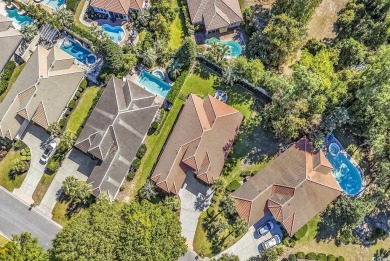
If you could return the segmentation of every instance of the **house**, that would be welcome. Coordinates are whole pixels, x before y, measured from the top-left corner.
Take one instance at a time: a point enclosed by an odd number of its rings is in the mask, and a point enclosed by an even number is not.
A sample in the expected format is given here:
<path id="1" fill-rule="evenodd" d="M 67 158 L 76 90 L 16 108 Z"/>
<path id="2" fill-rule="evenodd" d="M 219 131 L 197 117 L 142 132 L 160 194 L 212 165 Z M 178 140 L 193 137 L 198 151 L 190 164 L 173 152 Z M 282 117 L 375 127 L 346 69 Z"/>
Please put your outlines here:
<path id="1" fill-rule="evenodd" d="M 12 27 L 12 21 L 6 17 L 0 14 L 0 45 L 1 49 L 0 54 L 0 74 L 7 63 L 10 60 L 17 49 L 23 38 L 23 35 L 18 31 Z"/>
<path id="2" fill-rule="evenodd" d="M 68 54 L 55 46 L 49 50 L 39 45 L 38 45 L 10 90 L 4 99 L 0 104 L 0 136 L 12 139 L 19 138 L 22 134 L 30 121 L 43 128 L 47 129 L 50 123 L 57 122 L 62 116 L 65 111 L 67 105 L 74 95 L 78 87 L 84 76 L 84 70 L 74 64 L 74 57 Z"/>
<path id="3" fill-rule="evenodd" d="M 111 18 L 117 18 L 125 20 L 128 20 L 129 16 L 129 12 L 133 11 L 137 12 L 144 8 L 146 8 L 150 5 L 148 0 L 91 0 L 90 5 L 95 12 L 106 14 Z"/>
<path id="4" fill-rule="evenodd" d="M 75 147 L 99 161 L 86 182 L 92 184 L 93 194 L 97 196 L 106 191 L 112 201 L 116 198 L 118 192 L 126 176 L 139 148 L 144 141 L 150 126 L 156 115 L 160 105 L 154 103 L 155 96 L 137 84 L 128 80 L 124 82 L 112 76 L 99 100 L 87 121 L 76 142 Z"/>
<path id="5" fill-rule="evenodd" d="M 204 100 L 194 94 L 190 94 L 187 99 L 185 104 L 166 143 L 152 174 L 151 178 L 159 188 L 168 193 L 178 194 L 189 171 L 193 172 L 197 178 L 208 184 L 213 184 L 218 178 L 224 166 L 224 163 L 244 116 L 238 111 L 215 98 L 211 96 L 207 96 Z"/>
<path id="6" fill-rule="evenodd" d="M 217 32 L 221 33 L 225 32 L 230 28 L 238 27 L 243 20 L 243 16 L 241 12 L 238 0 L 187 0 L 190 17 L 192 24 L 197 25 L 204 25 L 206 33 Z"/>
<path id="7" fill-rule="evenodd" d="M 263 217 L 266 213 L 270 212 L 276 221 L 280 222 L 291 236 L 323 209 L 340 195 L 342 190 L 338 183 L 332 175 L 332 166 L 326 158 L 323 151 L 313 151 L 305 138 L 300 140 L 289 148 L 241 186 L 239 189 L 232 193 L 232 196 L 235 200 L 238 214 L 251 226 Z"/>

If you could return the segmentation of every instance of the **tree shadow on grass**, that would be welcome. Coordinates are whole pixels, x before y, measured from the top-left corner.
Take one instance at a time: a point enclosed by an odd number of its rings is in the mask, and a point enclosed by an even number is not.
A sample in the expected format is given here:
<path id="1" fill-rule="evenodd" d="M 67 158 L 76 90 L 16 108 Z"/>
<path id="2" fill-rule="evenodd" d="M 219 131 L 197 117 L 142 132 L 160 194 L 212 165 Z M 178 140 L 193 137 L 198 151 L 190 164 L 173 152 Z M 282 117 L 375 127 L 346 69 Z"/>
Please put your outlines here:
<path id="1" fill-rule="evenodd" d="M 200 76 L 201 78 L 205 80 L 209 80 L 211 76 L 211 74 L 210 70 L 209 70 L 203 66 L 198 64 L 194 69 L 194 73 Z"/>

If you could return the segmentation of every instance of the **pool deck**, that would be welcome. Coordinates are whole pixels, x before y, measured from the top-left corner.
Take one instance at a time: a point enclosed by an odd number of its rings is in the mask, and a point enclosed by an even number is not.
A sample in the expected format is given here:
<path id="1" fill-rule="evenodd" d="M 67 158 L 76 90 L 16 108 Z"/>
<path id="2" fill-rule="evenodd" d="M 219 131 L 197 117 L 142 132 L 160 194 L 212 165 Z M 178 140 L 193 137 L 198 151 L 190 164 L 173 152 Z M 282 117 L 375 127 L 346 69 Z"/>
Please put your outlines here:
<path id="1" fill-rule="evenodd" d="M 245 41 L 240 28 L 233 28 L 235 29 L 230 29 L 225 33 L 211 33 L 207 34 L 199 32 L 200 33 L 195 33 L 195 38 L 196 42 L 198 45 L 202 45 L 206 44 L 206 40 L 214 37 L 220 40 L 225 41 L 234 41 L 239 43 L 240 45 L 245 46 Z"/>

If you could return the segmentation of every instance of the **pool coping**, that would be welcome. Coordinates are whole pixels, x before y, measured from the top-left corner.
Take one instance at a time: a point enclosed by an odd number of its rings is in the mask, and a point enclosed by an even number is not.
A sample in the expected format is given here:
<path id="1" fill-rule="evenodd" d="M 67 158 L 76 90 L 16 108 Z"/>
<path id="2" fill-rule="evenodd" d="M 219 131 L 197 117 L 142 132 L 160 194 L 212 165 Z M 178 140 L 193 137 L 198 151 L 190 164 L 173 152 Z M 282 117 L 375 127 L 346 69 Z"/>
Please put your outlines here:
<path id="1" fill-rule="evenodd" d="M 366 179 L 365 175 L 363 171 L 357 162 L 346 152 L 344 148 L 336 137 L 332 134 L 325 139 L 325 148 L 328 153 L 329 149 L 329 144 L 333 143 L 337 144 L 340 148 L 340 153 L 344 154 L 347 158 L 358 171 L 360 176 L 362 180 L 362 188 L 356 193 L 352 195 L 348 194 L 343 190 L 343 194 L 347 195 L 348 196 L 356 198 L 361 196 L 365 190 L 366 188 Z M 334 177 L 333 173 L 333 169 L 332 174 Z"/>
<path id="2" fill-rule="evenodd" d="M 124 27 L 122 26 L 124 25 L 114 25 L 106 24 L 102 24 L 98 26 L 100 27 L 100 29 L 106 32 L 102 27 L 103 25 L 107 25 L 111 27 L 121 27 L 122 31 L 123 29 L 124 34 L 123 38 L 120 40 L 122 41 L 116 42 L 111 39 L 113 42 L 119 45 L 126 39 L 126 31 Z"/>
<path id="3" fill-rule="evenodd" d="M 244 50 L 244 46 L 240 43 L 236 41 L 232 40 L 229 41 L 234 42 L 240 45 L 241 49 L 241 53 L 237 56 L 225 55 L 224 57 L 227 59 L 236 59 L 241 56 L 243 55 Z M 214 38 L 215 39 L 219 41 L 217 42 L 230 42 L 228 41 L 221 40 L 215 37 L 211 37 L 211 38 L 206 39 L 205 43 L 207 46 L 211 46 L 210 45 L 207 41 Z"/>
<path id="4" fill-rule="evenodd" d="M 149 92 L 163 99 L 163 100 L 167 100 L 165 99 L 167 98 L 161 95 L 150 91 L 147 87 L 148 86 L 146 86 L 139 82 L 140 77 L 141 77 L 142 72 L 146 71 L 147 72 L 157 79 L 164 82 L 170 86 L 171 87 L 169 91 L 171 90 L 173 84 L 171 84 L 155 76 L 148 70 L 141 70 L 138 76 L 137 80 L 137 84 L 138 84 L 143 87 Z M 156 70 L 158 69 L 155 69 L 152 71 Z M 169 93 L 170 92 L 168 92 L 167 97 Z"/>

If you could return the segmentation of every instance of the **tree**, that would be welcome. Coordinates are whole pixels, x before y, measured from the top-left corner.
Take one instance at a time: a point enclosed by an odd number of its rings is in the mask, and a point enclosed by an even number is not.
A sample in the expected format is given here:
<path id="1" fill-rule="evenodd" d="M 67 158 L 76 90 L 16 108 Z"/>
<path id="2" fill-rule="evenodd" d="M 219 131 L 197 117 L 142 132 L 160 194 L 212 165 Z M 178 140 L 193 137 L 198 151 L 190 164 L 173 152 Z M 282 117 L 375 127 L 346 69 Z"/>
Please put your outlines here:
<path id="1" fill-rule="evenodd" d="M 148 9 L 142 8 L 138 13 L 137 17 L 136 22 L 138 26 L 137 26 L 138 28 L 147 27 L 148 24 L 150 19 L 150 13 Z"/>
<path id="2" fill-rule="evenodd" d="M 61 133 L 61 127 L 59 123 L 60 122 L 54 122 L 50 123 L 47 130 L 49 133 L 51 137 L 58 137 Z"/>
<path id="3" fill-rule="evenodd" d="M 164 200 L 164 205 L 169 207 L 174 211 L 176 211 L 180 209 L 181 205 L 181 203 L 179 199 L 175 197 L 171 196 L 167 196 Z"/>
<path id="4" fill-rule="evenodd" d="M 298 21 L 303 23 L 307 23 L 310 19 L 315 9 L 321 2 L 321 0 L 277 0 L 274 5 L 272 11 L 274 16 L 275 15 L 285 14 L 288 16 Z"/>
<path id="5" fill-rule="evenodd" d="M 277 253 L 275 249 L 266 249 L 268 250 L 263 250 L 260 255 L 260 260 L 263 261 L 276 261 L 278 260 Z"/>
<path id="6" fill-rule="evenodd" d="M 69 176 L 64 179 L 62 186 L 62 189 L 64 193 L 69 199 L 71 202 L 76 203 L 85 203 L 92 194 L 92 185 L 77 179 L 73 176 Z"/>
<path id="7" fill-rule="evenodd" d="M 143 63 L 147 66 L 151 68 L 152 67 L 155 65 L 157 58 L 156 50 L 153 48 L 148 48 L 143 54 Z"/>
<path id="8" fill-rule="evenodd" d="M 348 38 L 350 39 L 345 39 L 340 41 L 335 47 L 339 50 L 339 54 L 337 67 L 339 68 L 343 68 L 347 67 L 360 65 L 364 60 L 366 52 L 366 47 L 362 44 L 352 38 Z"/>
<path id="9" fill-rule="evenodd" d="M 235 81 L 236 81 L 237 77 L 233 68 L 232 65 L 228 64 L 224 66 L 222 72 L 222 78 L 224 83 L 230 86 L 233 86 Z"/>
<path id="10" fill-rule="evenodd" d="M 152 198 L 156 197 L 157 193 L 155 189 L 155 185 L 154 184 L 151 180 L 147 180 L 143 187 L 140 189 L 139 194 L 141 198 L 149 200 L 154 199 Z"/>
<path id="11" fill-rule="evenodd" d="M 306 36 L 306 30 L 302 23 L 282 13 L 281 15 L 273 16 L 262 32 L 255 33 L 250 39 L 248 45 L 248 54 L 250 58 L 260 58 L 262 62 L 270 66 L 275 67 L 279 66 L 286 62 L 288 58 L 298 50 L 301 46 L 303 41 Z"/>
<path id="12" fill-rule="evenodd" d="M 58 150 L 63 153 L 64 153 L 71 149 L 76 139 L 76 135 L 74 133 L 69 131 L 65 131 L 62 136 L 61 136 L 59 145 L 58 146 Z"/>
<path id="13" fill-rule="evenodd" d="M 212 188 L 214 189 L 215 193 L 218 193 L 219 194 L 224 192 L 226 188 L 226 181 L 224 179 L 220 178 L 213 184 Z"/>
<path id="14" fill-rule="evenodd" d="M 176 260 L 187 251 L 185 240 L 181 235 L 181 227 L 180 222 L 176 214 L 166 207 L 161 204 L 153 204 L 143 200 L 141 203 L 135 202 L 128 204 L 117 202 L 111 203 L 103 202 L 96 204 L 74 216 L 64 227 L 62 231 L 58 233 L 53 241 L 53 245 L 52 254 L 53 260 L 69 261 L 74 260 Z"/>
<path id="15" fill-rule="evenodd" d="M 37 35 L 38 29 L 38 27 L 34 24 L 29 24 L 27 25 L 23 25 L 20 31 L 23 35 L 27 43 L 28 41 L 28 43 Z"/>
<path id="16" fill-rule="evenodd" d="M 123 68 L 123 52 L 119 45 L 115 43 L 112 40 L 105 38 L 97 42 L 96 47 L 98 53 L 100 53 L 105 59 L 105 67 L 108 72 L 111 73 L 117 74 L 121 72 Z"/>
<path id="17" fill-rule="evenodd" d="M 249 60 L 245 57 L 243 56 L 239 56 L 235 61 L 233 66 L 234 68 L 235 74 L 239 77 L 246 80 L 250 83 L 256 85 L 260 83 L 264 76 L 264 66 L 259 59 Z"/>
<path id="18" fill-rule="evenodd" d="M 181 63 L 180 62 L 178 58 L 173 60 L 172 61 L 169 65 L 167 71 L 170 79 L 174 80 L 178 79 L 177 78 L 180 74 L 181 73 L 183 64 Z"/>
<path id="19" fill-rule="evenodd" d="M 242 219 L 240 217 L 236 217 L 236 218 L 233 224 L 233 229 L 235 237 L 238 237 L 242 235 L 247 232 L 248 228 L 248 226 L 246 222 Z"/>
<path id="20" fill-rule="evenodd" d="M 383 248 L 381 248 L 377 250 L 376 251 L 374 254 L 373 260 L 376 261 L 387 261 L 389 256 L 390 256 L 390 249 L 387 249 L 387 250 Z"/>
<path id="21" fill-rule="evenodd" d="M 25 232 L 20 235 L 14 235 L 12 241 L 8 242 L 4 247 L 5 251 L 0 251 L 0 260 L 15 261 L 20 261 L 24 260 L 29 261 L 29 260 L 44 261 L 49 260 L 48 254 L 42 247 L 38 245 L 38 238 L 32 237 L 30 233 Z"/>
<path id="22" fill-rule="evenodd" d="M 221 206 L 224 211 L 227 215 L 232 215 L 236 213 L 236 203 L 234 199 L 230 196 L 226 196 L 222 202 Z"/>
<path id="23" fill-rule="evenodd" d="M 220 258 L 217 259 L 217 261 L 240 261 L 239 257 L 233 254 L 224 253 L 226 254 L 222 254 Z"/>
<path id="24" fill-rule="evenodd" d="M 227 45 L 219 44 L 216 42 L 211 42 L 211 43 L 206 54 L 206 58 L 214 62 L 215 63 L 220 65 L 226 60 L 225 57 L 229 55 L 231 51 Z"/>
<path id="25" fill-rule="evenodd" d="M 28 164 L 26 162 L 19 159 L 14 159 L 16 160 L 13 160 L 11 169 L 9 174 L 11 179 L 13 179 L 18 175 L 22 173 L 23 173 L 28 170 Z"/>
<path id="26" fill-rule="evenodd" d="M 178 51 L 177 50 L 176 56 L 179 62 L 179 63 L 183 64 L 184 67 L 187 68 L 194 62 L 197 54 L 196 44 L 194 42 L 190 37 L 188 37 L 184 39 L 182 44 Z"/>
<path id="27" fill-rule="evenodd" d="M 363 220 L 368 211 L 368 207 L 366 202 L 361 199 L 356 199 L 348 197 L 341 197 L 335 204 L 332 209 L 333 213 L 333 222 L 338 225 L 339 228 L 346 227 L 350 229 L 354 228 L 359 225 Z"/>
<path id="28" fill-rule="evenodd" d="M 65 8 L 62 8 L 55 11 L 53 15 L 55 20 L 58 22 L 61 27 L 66 27 L 70 28 L 73 25 L 74 21 L 74 14 L 69 10 Z"/>

